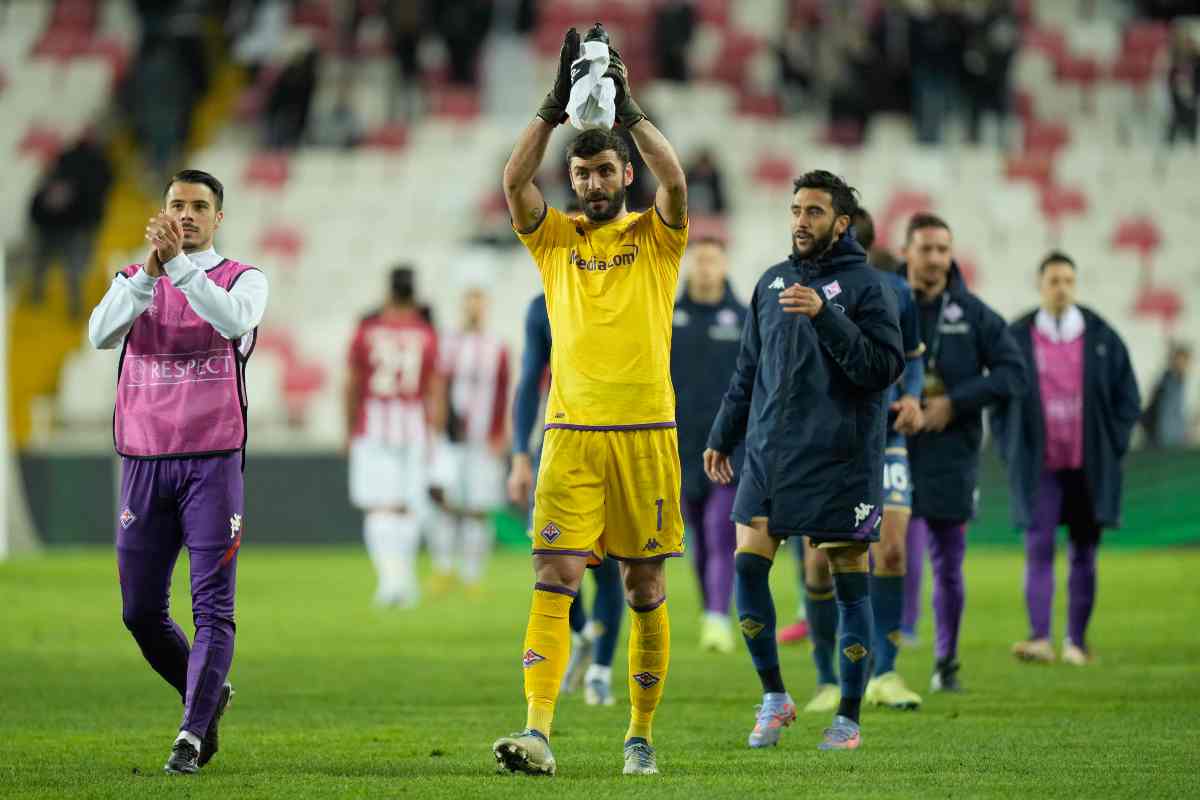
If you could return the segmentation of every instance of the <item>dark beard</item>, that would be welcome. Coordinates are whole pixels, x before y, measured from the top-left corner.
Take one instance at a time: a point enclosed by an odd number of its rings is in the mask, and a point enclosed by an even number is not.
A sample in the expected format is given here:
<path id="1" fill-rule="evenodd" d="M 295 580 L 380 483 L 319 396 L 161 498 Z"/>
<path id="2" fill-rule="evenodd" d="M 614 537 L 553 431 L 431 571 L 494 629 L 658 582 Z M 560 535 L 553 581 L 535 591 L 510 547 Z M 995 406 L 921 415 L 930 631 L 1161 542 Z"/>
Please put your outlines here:
<path id="1" fill-rule="evenodd" d="M 819 258 L 831 248 L 835 238 L 833 226 L 831 225 L 823 237 L 813 237 L 813 246 L 808 255 L 806 255 L 800 252 L 794 237 L 793 238 L 793 253 L 796 258 L 802 260 L 808 259 L 815 260 Z"/>
<path id="2" fill-rule="evenodd" d="M 584 214 L 591 222 L 606 222 L 615 218 L 624 206 L 626 195 L 626 188 L 623 186 L 611 195 L 606 196 L 608 203 L 607 208 L 600 212 L 594 212 L 590 206 L 590 201 L 584 197 L 580 197 L 580 204 Z"/>

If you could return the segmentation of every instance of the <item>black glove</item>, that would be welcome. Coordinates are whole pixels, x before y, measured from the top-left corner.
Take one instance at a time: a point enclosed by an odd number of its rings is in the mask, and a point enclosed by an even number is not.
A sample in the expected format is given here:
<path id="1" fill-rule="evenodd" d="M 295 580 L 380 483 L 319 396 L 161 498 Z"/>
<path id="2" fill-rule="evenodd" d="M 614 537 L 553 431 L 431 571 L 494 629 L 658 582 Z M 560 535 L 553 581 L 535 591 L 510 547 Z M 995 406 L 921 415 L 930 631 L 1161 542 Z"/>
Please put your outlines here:
<path id="1" fill-rule="evenodd" d="M 613 79 L 616 90 L 616 122 L 627 130 L 647 116 L 630 94 L 627 68 L 616 49 L 610 46 L 610 65 L 604 76 Z"/>
<path id="2" fill-rule="evenodd" d="M 566 110 L 571 90 L 571 64 L 579 57 L 580 45 L 580 36 L 573 26 L 566 33 L 560 55 L 560 61 L 553 88 L 546 96 L 537 115 L 553 127 L 567 120 Z"/>

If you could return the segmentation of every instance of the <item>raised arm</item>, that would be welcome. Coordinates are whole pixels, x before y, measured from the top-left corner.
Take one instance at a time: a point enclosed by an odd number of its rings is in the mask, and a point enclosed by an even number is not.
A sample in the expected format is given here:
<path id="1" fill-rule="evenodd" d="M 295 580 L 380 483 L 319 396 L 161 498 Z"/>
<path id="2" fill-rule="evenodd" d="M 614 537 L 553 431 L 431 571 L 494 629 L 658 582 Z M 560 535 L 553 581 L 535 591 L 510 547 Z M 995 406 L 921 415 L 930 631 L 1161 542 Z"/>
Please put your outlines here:
<path id="1" fill-rule="evenodd" d="M 687 195 L 685 175 L 674 150 L 663 134 L 647 119 L 645 114 L 632 96 L 629 81 L 628 70 L 616 49 L 612 48 L 610 52 L 610 66 L 606 76 L 613 80 L 616 88 L 616 118 L 618 123 L 629 130 L 640 153 L 659 184 L 656 193 L 655 205 L 660 215 L 668 225 L 678 228 L 683 226 L 687 219 Z"/>
<path id="2" fill-rule="evenodd" d="M 503 190 L 514 226 L 521 233 L 529 233 L 537 228 L 546 212 L 546 202 L 542 193 L 533 180 L 543 160 L 553 127 L 540 116 L 534 118 L 521 135 L 504 169 L 503 178 Z"/>
<path id="3" fill-rule="evenodd" d="M 546 203 L 540 189 L 532 182 L 541 165 L 553 129 L 567 118 L 566 107 L 569 101 L 571 85 L 570 69 L 580 50 L 580 36 L 574 27 L 566 32 L 560 54 L 560 61 L 553 87 L 547 94 L 537 115 L 521 135 L 504 169 L 502 186 L 513 223 L 519 233 L 529 233 L 537 228 L 545 214 Z"/>
<path id="4" fill-rule="evenodd" d="M 687 191 L 685 175 L 673 148 L 664 135 L 647 119 L 643 118 L 630 129 L 633 138 L 648 167 L 658 181 L 655 200 L 656 207 L 663 220 L 672 227 L 680 228 L 687 222 Z"/>

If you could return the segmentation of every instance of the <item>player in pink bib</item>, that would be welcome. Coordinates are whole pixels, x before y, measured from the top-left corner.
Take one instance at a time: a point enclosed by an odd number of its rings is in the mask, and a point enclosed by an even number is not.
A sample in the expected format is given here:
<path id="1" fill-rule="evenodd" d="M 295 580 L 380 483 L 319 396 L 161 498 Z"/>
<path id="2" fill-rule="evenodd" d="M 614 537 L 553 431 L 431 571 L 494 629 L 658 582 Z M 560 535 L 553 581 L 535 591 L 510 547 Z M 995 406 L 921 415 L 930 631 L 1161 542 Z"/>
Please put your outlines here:
<path id="1" fill-rule="evenodd" d="M 89 320 L 89 339 L 97 349 L 121 348 L 114 417 L 114 444 L 123 464 L 116 542 L 124 621 L 151 667 L 178 691 L 184 704 L 183 719 L 165 770 L 189 775 L 208 762 L 218 749 L 218 723 L 234 692 L 227 679 L 233 656 L 236 563 L 244 528 L 243 460 L 247 427 L 244 373 L 269 296 L 267 279 L 259 269 L 217 255 L 212 241 L 222 219 L 223 186 L 214 176 L 197 170 L 183 170 L 168 182 L 163 211 L 150 220 L 145 233 L 151 248 L 144 264 L 135 264 L 119 272 Z M 169 614 L 169 586 L 179 550 L 188 547 L 195 637 L 191 643 Z"/>

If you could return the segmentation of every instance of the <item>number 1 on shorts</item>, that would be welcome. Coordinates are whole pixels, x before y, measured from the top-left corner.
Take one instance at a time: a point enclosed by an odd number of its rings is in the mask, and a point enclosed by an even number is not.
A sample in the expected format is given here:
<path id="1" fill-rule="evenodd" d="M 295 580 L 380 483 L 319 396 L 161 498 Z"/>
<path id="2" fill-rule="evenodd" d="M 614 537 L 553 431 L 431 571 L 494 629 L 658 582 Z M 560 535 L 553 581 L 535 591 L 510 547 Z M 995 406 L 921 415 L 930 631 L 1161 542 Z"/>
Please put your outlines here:
<path id="1" fill-rule="evenodd" d="M 664 499 L 660 498 L 656 500 L 657 514 L 657 525 L 656 530 L 661 532 L 663 520 L 662 516 Z"/>

